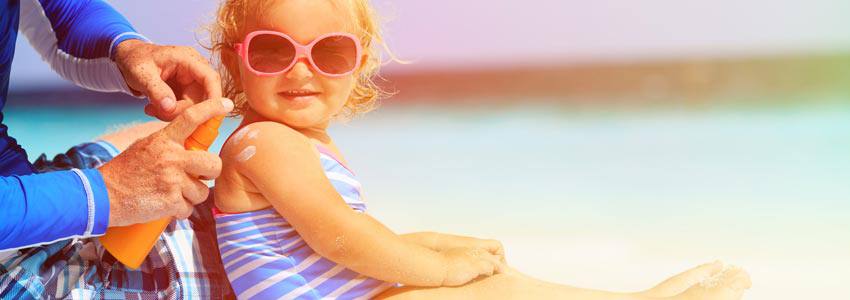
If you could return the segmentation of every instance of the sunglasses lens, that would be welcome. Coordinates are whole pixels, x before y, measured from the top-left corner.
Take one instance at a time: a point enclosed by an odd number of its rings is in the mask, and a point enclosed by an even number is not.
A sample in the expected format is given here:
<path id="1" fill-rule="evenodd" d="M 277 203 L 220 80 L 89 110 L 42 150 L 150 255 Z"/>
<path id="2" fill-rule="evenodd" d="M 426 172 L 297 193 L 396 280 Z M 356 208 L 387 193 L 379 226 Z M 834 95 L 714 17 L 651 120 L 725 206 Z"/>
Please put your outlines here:
<path id="1" fill-rule="evenodd" d="M 283 70 L 291 64 L 295 56 L 296 51 L 294 45 L 288 40 L 280 36 L 267 34 L 262 34 L 252 38 L 248 46 L 248 53 L 249 63 L 252 68 L 259 72 L 272 73 L 278 72 Z"/>
<path id="2" fill-rule="evenodd" d="M 317 67 L 322 71 L 329 74 L 343 74 L 352 71 L 355 67 L 357 60 L 357 50 L 356 43 L 352 38 L 345 36 L 330 36 L 323 39 L 316 43 L 312 49 L 312 58 Z"/>

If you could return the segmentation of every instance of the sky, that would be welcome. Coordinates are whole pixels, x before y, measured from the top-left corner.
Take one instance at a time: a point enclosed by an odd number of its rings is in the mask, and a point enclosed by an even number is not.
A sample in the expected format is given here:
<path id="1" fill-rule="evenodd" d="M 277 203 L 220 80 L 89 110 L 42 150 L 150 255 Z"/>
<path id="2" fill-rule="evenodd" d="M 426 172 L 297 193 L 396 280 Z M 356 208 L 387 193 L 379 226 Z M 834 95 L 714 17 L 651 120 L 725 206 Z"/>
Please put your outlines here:
<path id="1" fill-rule="evenodd" d="M 637 0 L 530 0 L 526 1 L 490 0 L 409 0 L 401 1 L 373 0 L 374 5 L 384 20 L 384 31 L 390 47 L 400 58 L 414 61 L 412 65 L 390 65 L 387 72 L 412 72 L 429 69 L 495 68 L 522 65 L 550 65 L 601 62 L 626 62 L 663 59 L 750 56 L 785 54 L 806 54 L 850 52 L 850 1 L 838 0 L 791 1 L 787 0 Z M 114 0 L 110 2 L 129 18 L 138 30 L 159 44 L 197 45 L 198 38 L 203 38 L 202 26 L 212 19 L 217 1 L 186 0 L 178 1 L 153 0 L 149 1 Z M 12 77 L 12 88 L 39 85 L 54 85 L 61 82 L 29 47 L 24 38 L 19 37 Z"/>

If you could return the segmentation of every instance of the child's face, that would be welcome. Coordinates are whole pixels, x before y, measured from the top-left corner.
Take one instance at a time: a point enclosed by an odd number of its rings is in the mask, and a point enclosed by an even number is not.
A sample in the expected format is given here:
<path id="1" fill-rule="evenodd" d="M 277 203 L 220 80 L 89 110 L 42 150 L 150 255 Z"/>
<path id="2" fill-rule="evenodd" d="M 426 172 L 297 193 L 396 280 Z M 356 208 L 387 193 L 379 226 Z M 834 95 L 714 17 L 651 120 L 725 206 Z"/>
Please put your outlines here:
<path id="1" fill-rule="evenodd" d="M 244 64 L 240 63 L 240 81 L 247 98 L 250 109 L 267 119 L 283 123 L 294 128 L 326 128 L 330 119 L 341 111 L 354 86 L 356 74 L 332 78 L 324 76 L 314 70 L 305 57 L 299 57 L 297 63 L 288 71 L 276 76 L 258 76 L 248 70 Z M 251 18 L 247 27 L 247 32 L 258 30 L 271 30 L 285 33 L 299 43 L 306 45 L 324 34 L 336 32 L 347 32 L 352 26 L 346 18 L 347 14 L 329 1 L 311 0 L 278 0 L 270 5 L 264 16 Z M 286 92 L 294 90 L 318 92 L 311 96 L 294 96 Z"/>

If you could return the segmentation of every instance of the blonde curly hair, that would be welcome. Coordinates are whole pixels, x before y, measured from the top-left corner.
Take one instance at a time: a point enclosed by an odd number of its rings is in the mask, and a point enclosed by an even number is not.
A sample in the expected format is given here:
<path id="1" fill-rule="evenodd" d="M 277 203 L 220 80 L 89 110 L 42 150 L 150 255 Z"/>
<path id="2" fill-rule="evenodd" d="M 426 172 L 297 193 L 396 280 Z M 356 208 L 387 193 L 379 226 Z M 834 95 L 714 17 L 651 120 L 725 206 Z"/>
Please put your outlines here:
<path id="1" fill-rule="evenodd" d="M 208 29 L 210 36 L 208 49 L 222 79 L 223 96 L 232 99 L 236 105 L 231 115 L 236 116 L 244 114 L 248 108 L 247 98 L 235 78 L 238 74 L 240 59 L 233 46 L 241 41 L 247 33 L 245 28 L 249 17 L 260 17 L 273 0 L 223 0 L 217 11 L 215 22 L 210 25 Z M 368 58 L 355 74 L 357 76 L 355 86 L 346 102 L 342 113 L 346 116 L 350 117 L 370 111 L 377 107 L 377 100 L 389 94 L 377 85 L 374 80 L 381 65 L 381 46 L 392 58 L 392 54 L 387 48 L 381 34 L 377 16 L 368 0 L 332 0 L 334 4 L 344 4 L 349 11 L 351 17 L 355 22 L 354 34 L 360 37 L 361 44 Z"/>

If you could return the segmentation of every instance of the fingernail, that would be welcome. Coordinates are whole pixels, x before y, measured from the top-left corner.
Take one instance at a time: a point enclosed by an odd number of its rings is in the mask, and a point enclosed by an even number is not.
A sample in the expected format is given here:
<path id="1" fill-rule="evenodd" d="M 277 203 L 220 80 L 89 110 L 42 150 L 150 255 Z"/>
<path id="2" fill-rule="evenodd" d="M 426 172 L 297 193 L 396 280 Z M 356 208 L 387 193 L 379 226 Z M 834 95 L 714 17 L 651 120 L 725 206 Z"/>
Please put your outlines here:
<path id="1" fill-rule="evenodd" d="M 222 104 L 228 112 L 232 110 L 234 108 L 234 104 L 233 101 L 227 98 L 221 98 Z"/>
<path id="2" fill-rule="evenodd" d="M 174 109 L 176 104 L 176 100 L 170 97 L 166 97 L 161 101 L 161 105 L 162 109 L 166 111 L 170 111 Z"/>

